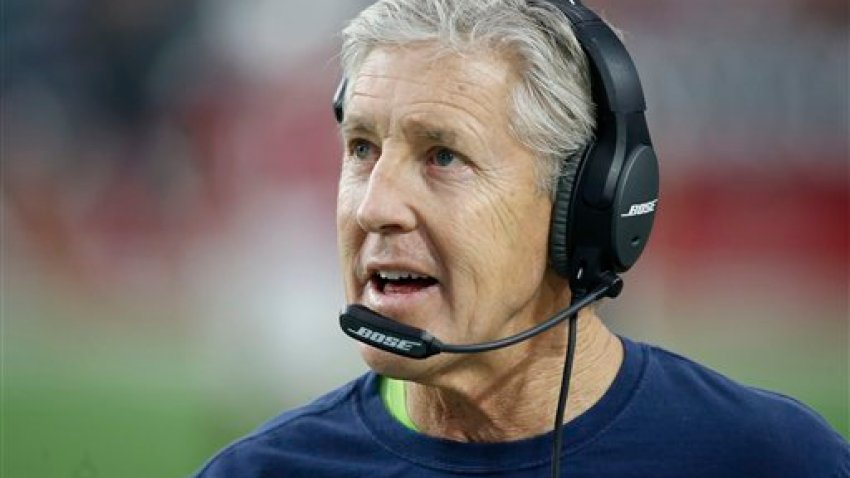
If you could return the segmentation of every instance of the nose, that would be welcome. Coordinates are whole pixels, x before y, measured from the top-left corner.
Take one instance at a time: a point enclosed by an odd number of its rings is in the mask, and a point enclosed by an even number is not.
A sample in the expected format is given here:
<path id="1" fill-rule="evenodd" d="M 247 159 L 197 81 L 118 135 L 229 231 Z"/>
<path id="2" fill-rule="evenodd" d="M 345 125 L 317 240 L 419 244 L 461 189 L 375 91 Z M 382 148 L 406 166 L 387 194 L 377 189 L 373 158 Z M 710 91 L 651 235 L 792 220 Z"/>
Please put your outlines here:
<path id="1" fill-rule="evenodd" d="M 384 234 L 401 233 L 412 231 L 416 226 L 416 215 L 412 205 L 412 197 L 413 183 L 407 178 L 408 174 L 405 170 L 406 166 L 405 162 L 389 155 L 390 151 L 385 150 L 383 155 L 375 164 L 370 174 L 365 195 L 358 207 L 356 215 L 358 224 L 364 231 Z"/>

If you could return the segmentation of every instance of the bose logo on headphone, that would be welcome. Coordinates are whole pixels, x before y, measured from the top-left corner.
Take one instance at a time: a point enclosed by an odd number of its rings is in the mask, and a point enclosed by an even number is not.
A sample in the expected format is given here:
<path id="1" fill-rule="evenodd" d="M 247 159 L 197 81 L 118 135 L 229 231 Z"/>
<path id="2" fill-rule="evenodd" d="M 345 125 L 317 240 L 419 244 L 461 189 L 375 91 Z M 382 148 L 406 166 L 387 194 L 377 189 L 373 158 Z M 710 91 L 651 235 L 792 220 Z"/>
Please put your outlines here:
<path id="1" fill-rule="evenodd" d="M 636 204 L 630 205 L 630 210 L 626 213 L 621 215 L 621 217 L 631 217 L 653 213 L 655 210 L 658 199 L 656 199 L 645 203 Z"/>
<path id="2" fill-rule="evenodd" d="M 364 338 L 372 342 L 408 352 L 415 346 L 421 345 L 417 342 L 406 340 L 384 334 L 370 329 L 362 325 L 358 330 L 348 329 L 348 331 L 356 335 Z"/>

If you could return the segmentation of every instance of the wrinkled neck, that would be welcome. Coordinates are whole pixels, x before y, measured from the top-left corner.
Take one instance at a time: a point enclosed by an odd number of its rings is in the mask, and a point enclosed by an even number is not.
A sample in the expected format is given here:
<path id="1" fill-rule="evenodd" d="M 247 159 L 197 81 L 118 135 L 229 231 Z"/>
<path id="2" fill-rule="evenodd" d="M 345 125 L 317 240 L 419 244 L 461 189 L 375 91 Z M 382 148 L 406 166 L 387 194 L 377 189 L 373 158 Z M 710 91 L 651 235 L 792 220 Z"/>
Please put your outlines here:
<path id="1" fill-rule="evenodd" d="M 467 442 L 494 442 L 516 440 L 546 433 L 552 429 L 568 339 L 564 325 L 533 339 L 511 356 L 506 356 L 503 367 L 495 368 L 483 375 L 479 369 L 474 374 L 436 386 L 411 382 L 406 383 L 406 402 L 409 415 L 420 431 L 432 436 Z M 601 399 L 613 382 L 623 360 L 622 343 L 589 308 L 579 314 L 576 349 L 569 395 L 565 415 L 565 423 L 586 411 Z"/>

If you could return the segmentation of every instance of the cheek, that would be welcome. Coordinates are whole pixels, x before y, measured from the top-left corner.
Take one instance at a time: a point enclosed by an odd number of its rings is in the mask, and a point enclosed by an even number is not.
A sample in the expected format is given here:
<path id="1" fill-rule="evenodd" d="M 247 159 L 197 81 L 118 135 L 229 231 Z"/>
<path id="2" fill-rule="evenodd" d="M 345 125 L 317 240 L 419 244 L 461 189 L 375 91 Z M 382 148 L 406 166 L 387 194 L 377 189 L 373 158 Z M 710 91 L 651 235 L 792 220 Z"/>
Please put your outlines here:
<path id="1" fill-rule="evenodd" d="M 518 233 L 510 247 L 514 251 L 513 258 L 519 269 L 526 271 L 526 279 L 542 280 L 548 264 L 548 248 L 551 211 L 551 204 L 547 198 L 540 200 L 534 199 L 519 215 L 518 227 L 514 230 Z"/>
<path id="2" fill-rule="evenodd" d="M 542 278 L 545 271 L 547 258 L 549 209 L 548 201 L 519 195 L 484 198 L 462 212 L 467 221 L 455 221 L 461 232 L 456 239 L 462 246 L 464 262 L 457 264 L 459 269 L 471 272 L 477 288 L 500 288 L 506 281 L 536 284 Z"/>
<path id="3" fill-rule="evenodd" d="M 481 277 L 486 276 L 488 268 L 493 266 L 493 259 L 497 257 L 493 245 L 493 229 L 490 225 L 486 207 L 475 198 L 466 198 L 466 200 L 433 208 L 425 217 L 430 219 L 427 229 L 435 250 L 434 254 L 442 260 L 453 286 L 464 288 L 456 292 L 467 293 L 470 284 L 479 282 Z"/>
<path id="4" fill-rule="evenodd" d="M 353 287 L 354 279 L 353 275 L 358 253 L 365 237 L 365 233 L 359 226 L 356 219 L 356 215 L 360 196 L 359 189 L 353 186 L 351 182 L 341 179 L 338 192 L 336 217 L 338 252 L 341 269 L 349 299 L 354 292 Z"/>
<path id="5" fill-rule="evenodd" d="M 337 229 L 340 244 L 342 244 L 352 232 L 359 228 L 356 221 L 357 210 L 364 194 L 364 189 L 361 183 L 352 174 L 348 173 L 346 168 L 343 168 L 338 185 L 336 217 Z"/>

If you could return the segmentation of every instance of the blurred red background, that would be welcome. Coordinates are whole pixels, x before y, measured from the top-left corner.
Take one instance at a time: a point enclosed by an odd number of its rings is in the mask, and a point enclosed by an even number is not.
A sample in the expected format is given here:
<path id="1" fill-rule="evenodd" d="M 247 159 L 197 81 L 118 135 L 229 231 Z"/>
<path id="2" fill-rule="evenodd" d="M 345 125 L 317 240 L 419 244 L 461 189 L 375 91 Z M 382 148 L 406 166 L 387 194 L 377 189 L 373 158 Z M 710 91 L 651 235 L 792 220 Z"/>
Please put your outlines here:
<path id="1" fill-rule="evenodd" d="M 336 179 L 340 150 L 329 101 L 337 80 L 338 31 L 366 2 L 252 0 L 27 2 L 4 3 L 2 107 L 2 196 L 5 431 L 3 470 L 13 476 L 77 466 L 84 457 L 111 476 L 186 474 L 214 450 L 280 409 L 298 404 L 363 370 L 353 346 L 337 333 L 334 318 L 344 303 L 336 261 L 334 217 Z M 706 0 L 597 1 L 589 3 L 621 29 L 644 81 L 651 128 L 662 165 L 662 189 L 657 226 L 642 262 L 626 276 L 625 296 L 603 309 L 615 331 L 681 351 L 739 379 L 796 395 L 823 413 L 844 435 L 848 433 L 848 91 L 848 6 L 841 0 L 750 0 L 720 4 Z M 150 426 L 121 446 L 109 440 L 116 422 L 92 408 L 94 402 L 111 404 L 117 417 L 131 409 Z M 86 439 L 44 438 L 38 428 L 51 426 L 43 410 L 71 417 L 68 428 L 90 428 Z M 132 445 L 158 443 L 160 469 L 132 466 Z M 286 340 L 295 331 L 339 345 L 320 351 Z M 126 406 L 126 396 L 181 405 L 166 418 L 158 406 Z M 58 380 L 81 404 L 67 409 L 49 390 Z"/>

